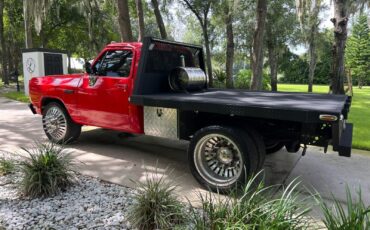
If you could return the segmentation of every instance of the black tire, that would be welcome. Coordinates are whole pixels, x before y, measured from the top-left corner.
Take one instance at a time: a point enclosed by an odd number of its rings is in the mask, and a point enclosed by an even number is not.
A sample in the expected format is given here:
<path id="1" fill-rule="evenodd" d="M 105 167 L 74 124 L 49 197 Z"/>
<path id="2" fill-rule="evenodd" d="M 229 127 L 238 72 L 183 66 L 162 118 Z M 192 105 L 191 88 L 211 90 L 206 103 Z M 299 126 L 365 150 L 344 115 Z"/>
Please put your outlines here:
<path id="1" fill-rule="evenodd" d="M 197 131 L 191 141 L 188 150 L 189 165 L 192 173 L 198 182 L 212 191 L 217 191 L 221 193 L 226 193 L 232 191 L 245 184 L 247 179 L 257 171 L 258 167 L 258 154 L 257 147 L 252 138 L 245 132 L 237 128 L 220 126 L 208 126 Z M 216 160 L 215 164 L 211 163 Z M 226 159 L 224 155 L 228 155 Z M 229 160 L 232 162 L 225 162 Z"/>
<path id="2" fill-rule="evenodd" d="M 58 103 L 54 102 L 50 102 L 52 103 L 47 104 L 42 114 L 43 118 L 42 122 L 44 131 L 49 140 L 54 143 L 61 144 L 65 144 L 70 143 L 77 140 L 80 135 L 81 131 L 81 125 L 75 123 L 71 118 L 65 108 Z M 53 124 L 53 127 L 55 127 L 54 131 L 50 128 L 51 118 L 49 118 L 53 112 L 60 114 L 56 120 L 60 124 Z M 66 128 L 59 132 L 58 133 L 57 129 L 62 130 L 61 125 Z"/>
<path id="3" fill-rule="evenodd" d="M 266 146 L 266 153 L 267 155 L 275 153 L 279 151 L 285 146 L 284 143 L 278 142 L 275 142 L 271 143 L 267 143 Z"/>
<path id="4" fill-rule="evenodd" d="M 258 173 L 263 167 L 265 161 L 266 155 L 266 147 L 264 142 L 263 137 L 259 132 L 254 129 L 250 127 L 247 127 L 246 130 L 247 134 L 252 138 L 254 143 L 256 144 L 258 155 L 258 166 L 256 170 L 256 173 Z"/>

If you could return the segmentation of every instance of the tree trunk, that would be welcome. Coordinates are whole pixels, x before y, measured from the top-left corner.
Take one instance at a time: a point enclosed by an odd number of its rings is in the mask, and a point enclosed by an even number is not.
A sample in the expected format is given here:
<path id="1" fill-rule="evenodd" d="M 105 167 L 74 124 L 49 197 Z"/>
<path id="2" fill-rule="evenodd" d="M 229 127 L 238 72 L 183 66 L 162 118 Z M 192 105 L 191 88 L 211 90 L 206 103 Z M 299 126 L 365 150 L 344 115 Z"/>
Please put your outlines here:
<path id="1" fill-rule="evenodd" d="M 253 74 L 251 82 L 251 90 L 261 90 L 262 88 L 263 63 L 264 54 L 263 49 L 264 42 L 263 39 L 264 35 L 266 18 L 267 4 L 266 0 L 258 0 L 257 3 L 257 15 L 256 19 L 257 21 L 253 39 L 253 67 L 252 65 Z"/>
<path id="2" fill-rule="evenodd" d="M 133 38 L 131 26 L 130 19 L 129 11 L 128 0 L 117 0 L 118 16 L 118 20 L 120 29 L 121 39 L 122 41 L 127 42 L 133 41 Z"/>
<path id="3" fill-rule="evenodd" d="M 361 89 L 362 89 L 363 85 L 363 82 L 361 76 L 358 80 L 358 88 Z"/>
<path id="4" fill-rule="evenodd" d="M 154 12 L 159 29 L 161 36 L 162 39 L 167 39 L 167 35 L 164 23 L 159 9 L 159 5 L 157 0 L 151 0 L 152 5 L 154 9 Z"/>
<path id="5" fill-rule="evenodd" d="M 202 29 L 202 30 L 206 52 L 206 57 L 207 73 L 209 81 L 208 82 L 209 86 L 212 87 L 213 85 L 213 74 L 211 57 L 211 53 L 209 37 L 208 24 L 209 24 L 208 15 L 210 9 L 213 1 L 208 1 L 201 9 L 197 8 L 188 0 L 183 0 L 183 1 L 186 5 L 194 14 L 198 20 Z"/>
<path id="6" fill-rule="evenodd" d="M 5 85 L 9 85 L 8 73 L 7 68 L 6 47 L 6 43 L 4 37 L 4 23 L 3 18 L 4 4 L 4 0 L 0 0 L 0 37 L 1 49 L 0 51 L 2 71 L 1 70 L 2 81 L 3 81 Z"/>
<path id="7" fill-rule="evenodd" d="M 139 31 L 138 41 L 142 41 L 145 35 L 145 31 L 144 16 L 142 1 L 143 0 L 135 0 L 137 12 L 138 17 Z"/>
<path id="8" fill-rule="evenodd" d="M 277 69 L 278 65 L 277 60 L 277 54 L 276 47 L 274 47 L 274 45 L 270 43 L 269 45 L 269 42 L 267 46 L 268 50 L 269 61 L 271 84 L 271 91 L 277 91 Z"/>
<path id="9" fill-rule="evenodd" d="M 23 0 L 23 15 L 24 19 L 25 37 L 25 48 L 31 48 L 33 47 L 32 36 L 32 27 L 29 18 L 26 1 L 28 0 Z"/>
<path id="10" fill-rule="evenodd" d="M 94 18 L 91 2 L 89 1 L 84 1 L 84 8 L 86 8 L 87 13 L 86 20 L 87 24 L 88 32 L 89 43 L 88 43 L 90 47 L 89 48 L 91 51 L 94 50 L 93 39 L 93 16 Z"/>
<path id="11" fill-rule="evenodd" d="M 68 62 L 68 74 L 72 74 L 71 59 L 71 53 L 69 50 L 67 54 Z"/>
<path id="12" fill-rule="evenodd" d="M 344 94 L 344 77 L 345 73 L 344 68 L 344 62 L 345 46 L 347 38 L 347 24 L 348 20 L 347 11 L 347 4 L 348 4 L 346 0 L 334 0 L 334 18 L 331 19 L 334 25 L 334 38 L 335 38 L 333 46 L 333 58 L 331 78 L 331 89 L 334 94 Z"/>
<path id="13" fill-rule="evenodd" d="M 208 30 L 208 26 L 207 19 L 205 19 L 205 22 L 203 28 L 202 26 L 204 40 L 206 51 L 206 55 L 207 73 L 209 81 L 209 86 L 212 87 L 213 85 L 213 76 L 211 58 L 210 44 L 209 39 Z"/>
<path id="14" fill-rule="evenodd" d="M 309 56 L 310 60 L 309 65 L 309 71 L 308 88 L 308 92 L 312 92 L 313 88 L 313 84 L 314 74 L 316 66 L 316 58 L 317 60 L 316 53 L 316 44 L 315 37 L 316 33 L 314 32 L 312 32 L 309 47 Z"/>
<path id="15" fill-rule="evenodd" d="M 267 46 L 268 54 L 268 58 L 270 70 L 270 77 L 271 91 L 277 91 L 277 72 L 278 64 L 277 41 L 276 37 L 274 36 L 273 35 L 271 30 L 273 25 L 271 25 L 267 24 L 266 26 Z"/>
<path id="16" fill-rule="evenodd" d="M 226 60 L 226 87 L 229 88 L 233 88 L 233 69 L 234 49 L 234 39 L 232 22 L 233 20 L 233 15 L 231 9 L 230 11 L 230 6 L 228 6 L 224 8 L 225 17 L 226 31 L 227 39 Z"/>
<path id="17" fill-rule="evenodd" d="M 248 47 L 249 53 L 250 68 L 252 69 L 253 72 L 254 61 L 253 63 L 253 44 L 250 44 L 249 49 Z"/>
<path id="18" fill-rule="evenodd" d="M 10 40 L 7 40 L 7 49 L 8 65 L 8 72 L 10 73 L 14 72 L 15 68 L 14 67 L 14 62 L 15 56 L 16 56 L 18 55 L 13 55 L 11 54 L 15 54 L 13 47 L 14 47 Z"/>
<path id="19" fill-rule="evenodd" d="M 39 35 L 39 36 L 41 43 L 41 48 L 46 48 L 48 43 L 48 36 L 45 36 L 45 32 L 44 29 L 41 29 Z"/>

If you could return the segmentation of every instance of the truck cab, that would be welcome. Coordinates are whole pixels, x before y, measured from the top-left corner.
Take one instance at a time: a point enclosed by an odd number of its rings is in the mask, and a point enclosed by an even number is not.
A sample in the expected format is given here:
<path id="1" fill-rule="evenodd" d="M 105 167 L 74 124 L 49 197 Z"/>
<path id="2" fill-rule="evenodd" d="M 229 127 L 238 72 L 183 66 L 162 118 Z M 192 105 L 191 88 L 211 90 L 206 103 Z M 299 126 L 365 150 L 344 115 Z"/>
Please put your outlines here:
<path id="1" fill-rule="evenodd" d="M 90 67 L 87 68 L 87 72 L 82 77 L 77 87 L 76 91 L 78 114 L 75 121 L 83 124 L 92 125 L 112 129 L 116 129 L 133 133 L 143 133 L 142 118 L 141 120 L 142 108 L 128 102 L 132 93 L 139 60 L 140 60 L 141 43 L 119 43 L 109 45 L 99 54 Z"/>

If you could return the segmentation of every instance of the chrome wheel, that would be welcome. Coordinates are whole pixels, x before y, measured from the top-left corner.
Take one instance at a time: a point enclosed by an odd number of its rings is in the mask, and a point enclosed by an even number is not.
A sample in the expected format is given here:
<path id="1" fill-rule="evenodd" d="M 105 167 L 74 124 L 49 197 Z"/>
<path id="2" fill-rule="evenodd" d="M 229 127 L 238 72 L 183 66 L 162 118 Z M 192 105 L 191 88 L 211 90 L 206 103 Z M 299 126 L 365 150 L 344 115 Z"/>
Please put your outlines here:
<path id="1" fill-rule="evenodd" d="M 46 112 L 45 116 L 43 118 L 43 126 L 46 133 L 50 135 L 53 139 L 58 140 L 62 140 L 65 138 L 67 131 L 67 120 L 65 115 L 61 109 L 55 106 L 49 108 Z"/>
<path id="2" fill-rule="evenodd" d="M 206 182 L 215 186 L 227 186 L 232 184 L 239 179 L 242 173 L 244 164 L 241 152 L 237 145 L 229 138 L 223 135 L 219 134 L 210 134 L 201 138 L 197 143 L 195 147 L 194 156 L 194 160 L 195 166 L 200 175 Z"/>

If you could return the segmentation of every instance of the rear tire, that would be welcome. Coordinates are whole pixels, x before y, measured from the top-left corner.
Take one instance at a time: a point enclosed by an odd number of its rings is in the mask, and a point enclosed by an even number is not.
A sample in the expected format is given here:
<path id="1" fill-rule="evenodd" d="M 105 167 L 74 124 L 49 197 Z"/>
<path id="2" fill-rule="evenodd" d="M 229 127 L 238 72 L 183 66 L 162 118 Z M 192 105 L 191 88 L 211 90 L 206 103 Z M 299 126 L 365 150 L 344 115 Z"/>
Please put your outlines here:
<path id="1" fill-rule="evenodd" d="M 221 193 L 226 193 L 231 191 L 246 183 L 246 180 L 258 170 L 258 152 L 257 147 L 252 138 L 242 130 L 230 127 L 214 126 L 208 126 L 197 131 L 191 141 L 188 149 L 189 165 L 192 173 L 199 183 L 213 191 L 217 191 Z"/>
<path id="2" fill-rule="evenodd" d="M 81 131 L 81 125 L 77 124 L 73 122 L 65 108 L 58 103 L 54 102 L 50 102 L 52 103 L 47 104 L 43 112 L 43 116 L 42 120 L 43 126 L 44 131 L 49 140 L 54 143 L 61 144 L 66 144 L 77 140 L 80 135 Z"/>
<path id="3" fill-rule="evenodd" d="M 254 129 L 250 127 L 247 127 L 246 130 L 247 134 L 251 137 L 253 141 L 256 145 L 258 154 L 258 166 L 255 172 L 257 173 L 258 172 L 262 169 L 265 161 L 266 155 L 266 147 L 262 136 L 259 132 Z"/>

